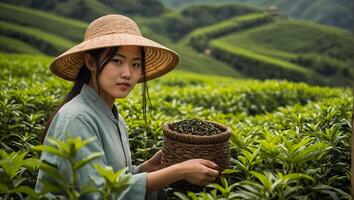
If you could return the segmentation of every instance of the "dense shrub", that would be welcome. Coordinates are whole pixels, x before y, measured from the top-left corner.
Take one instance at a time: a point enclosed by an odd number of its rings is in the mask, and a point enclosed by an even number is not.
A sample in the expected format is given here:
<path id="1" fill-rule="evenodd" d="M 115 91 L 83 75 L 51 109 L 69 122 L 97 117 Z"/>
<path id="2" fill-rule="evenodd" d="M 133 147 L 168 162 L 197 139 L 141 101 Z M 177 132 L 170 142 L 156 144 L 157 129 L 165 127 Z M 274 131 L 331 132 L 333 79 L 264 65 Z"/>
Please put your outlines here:
<path id="1" fill-rule="evenodd" d="M 313 199 L 350 198 L 350 149 L 352 98 L 350 90 L 337 88 L 316 87 L 298 83 L 274 81 L 233 80 L 235 79 L 190 74 L 185 72 L 175 72 L 150 83 L 150 96 L 152 103 L 148 111 L 148 127 L 146 127 L 142 115 L 140 90 L 134 90 L 129 97 L 116 101 L 119 111 L 125 119 L 128 129 L 133 162 L 138 164 L 150 157 L 160 148 L 163 138 L 161 129 L 163 123 L 189 118 L 198 118 L 216 121 L 230 127 L 232 131 L 231 144 L 231 168 L 225 172 L 221 183 L 214 183 L 206 187 L 204 193 L 192 193 L 178 194 L 180 198 L 196 197 L 202 199 L 207 196 L 217 199 L 221 198 L 232 199 L 287 199 L 304 198 Z M 48 74 L 48 57 L 35 57 L 0 55 L 0 66 L 5 69 L 0 72 L 1 81 L 0 106 L 0 146 L 1 152 L 0 171 L 2 177 L 11 177 L 0 181 L 5 186 L 0 188 L 1 195 L 18 198 L 36 195 L 33 191 L 36 175 L 36 168 L 40 167 L 37 151 L 45 147 L 32 148 L 39 143 L 39 135 L 46 119 L 52 109 L 58 105 L 70 86 Z M 102 174 L 112 177 L 114 172 L 110 171 Z M 168 199 L 177 199 L 170 191 Z M 14 173 L 8 176 L 9 165 Z M 15 169 L 13 162 L 18 162 Z M 109 191 L 107 188 L 99 191 Z"/>

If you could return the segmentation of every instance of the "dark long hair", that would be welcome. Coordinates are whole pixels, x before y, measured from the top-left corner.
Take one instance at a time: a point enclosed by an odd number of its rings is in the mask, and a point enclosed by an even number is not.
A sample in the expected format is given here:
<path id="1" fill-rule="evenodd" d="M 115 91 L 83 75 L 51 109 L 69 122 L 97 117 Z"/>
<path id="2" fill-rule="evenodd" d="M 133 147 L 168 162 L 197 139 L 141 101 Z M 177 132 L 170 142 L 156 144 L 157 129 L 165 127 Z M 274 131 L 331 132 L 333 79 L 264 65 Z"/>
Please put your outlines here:
<path id="1" fill-rule="evenodd" d="M 63 101 L 51 114 L 46 123 L 42 133 L 40 141 L 43 143 L 46 135 L 51 124 L 53 119 L 62 106 L 63 106 L 72 99 L 79 94 L 84 84 L 89 84 L 91 77 L 91 72 L 88 68 L 84 63 L 80 69 L 73 86 L 70 91 L 65 97 Z M 92 56 L 96 70 L 96 83 L 98 87 L 98 92 L 100 95 L 100 89 L 98 81 L 98 77 L 101 72 L 108 63 L 113 57 L 118 49 L 118 47 L 112 47 L 102 60 L 103 61 L 99 62 L 99 58 L 105 49 L 104 48 L 92 50 L 87 52 Z M 142 88 L 142 97 L 143 103 L 142 107 L 145 124 L 147 124 L 146 110 L 146 100 L 148 99 L 150 100 L 148 92 L 148 87 L 146 79 L 145 55 L 145 51 L 143 47 L 140 47 L 141 51 L 142 63 L 141 62 L 142 70 L 142 77 L 143 83 Z"/>

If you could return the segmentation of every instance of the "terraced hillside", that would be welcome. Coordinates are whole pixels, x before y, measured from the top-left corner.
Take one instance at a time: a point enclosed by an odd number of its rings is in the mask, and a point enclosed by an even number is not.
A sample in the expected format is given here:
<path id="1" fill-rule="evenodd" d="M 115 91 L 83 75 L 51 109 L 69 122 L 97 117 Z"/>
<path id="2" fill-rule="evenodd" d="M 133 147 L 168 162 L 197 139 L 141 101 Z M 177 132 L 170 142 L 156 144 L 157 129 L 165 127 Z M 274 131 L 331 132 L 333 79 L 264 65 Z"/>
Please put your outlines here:
<path id="1" fill-rule="evenodd" d="M 82 40 L 87 23 L 82 21 L 75 20 L 63 17 L 50 13 L 28 8 L 10 5 L 11 4 L 0 3 L 0 7 L 2 11 L 0 14 L 0 23 L 2 23 L 0 30 L 0 36 L 4 38 L 0 43 L 2 43 L 0 51 L 5 52 L 35 54 L 43 54 L 55 56 Z M 184 70 L 208 74 L 215 74 L 234 77 L 241 77 L 241 75 L 231 67 L 214 59 L 201 54 L 190 47 L 183 45 L 178 45 L 174 43 L 167 37 L 161 36 L 152 30 L 144 20 L 146 19 L 137 17 L 137 21 L 144 35 L 162 43 L 178 52 L 181 56 L 181 63 L 178 68 Z"/>
<path id="2" fill-rule="evenodd" d="M 190 45 L 199 51 L 212 56 L 221 61 L 229 64 L 245 76 L 264 79 L 272 78 L 281 79 L 283 78 L 297 82 L 302 81 L 314 84 L 340 86 L 351 86 L 352 80 L 352 51 L 353 40 L 350 32 L 340 29 L 300 20 L 289 20 L 282 18 L 269 16 L 266 12 L 259 12 L 238 16 L 224 20 L 214 24 L 196 29 L 181 40 L 181 43 Z"/>
<path id="3" fill-rule="evenodd" d="M 158 16 L 168 11 L 168 9 L 158 0 L 150 0 L 142 2 L 139 0 L 122 0 L 118 1 L 104 0 L 88 0 L 84 1 L 80 0 L 68 0 L 64 1 L 60 0 L 40 1 L 36 0 L 28 0 L 24 1 L 20 0 L 1 0 L 1 2 L 15 5 L 30 8 L 36 9 L 57 14 L 58 15 L 67 17 L 86 21 L 90 21 L 103 15 L 113 13 L 118 13 L 126 15 L 137 15 L 146 17 L 153 16 Z M 150 9 L 145 9 L 148 7 Z"/>
<path id="4" fill-rule="evenodd" d="M 192 4 L 201 4 L 218 5 L 235 3 L 238 4 L 243 4 L 257 7 L 258 8 L 267 9 L 271 6 L 276 6 L 278 9 L 278 13 L 299 19 L 303 19 L 310 20 L 316 22 L 334 26 L 352 31 L 353 27 L 353 19 L 352 10 L 353 2 L 350 0 L 340 0 L 336 1 L 330 0 L 311 0 L 313 1 L 303 0 L 290 1 L 282 0 L 269 0 L 265 1 L 261 0 L 220 0 L 216 1 L 212 0 L 162 0 L 163 3 L 168 7 L 175 9 L 179 9 L 190 6 Z"/>
<path id="5" fill-rule="evenodd" d="M 303 81 L 313 84 L 337 86 L 350 86 L 352 78 L 351 62 L 350 55 L 352 55 L 350 33 L 345 31 L 302 21 L 277 22 L 279 18 L 270 17 L 266 12 L 247 6 L 233 5 L 224 5 L 218 6 L 203 5 L 199 6 L 192 6 L 185 9 L 167 13 L 158 17 L 144 17 L 134 16 L 144 35 L 161 43 L 177 51 L 181 56 L 181 62 L 177 69 L 206 74 L 211 74 L 227 76 L 238 78 L 285 79 L 298 82 Z M 0 3 L 1 12 L 0 17 L 0 35 L 2 39 L 1 52 L 36 54 L 43 54 L 55 56 L 82 40 L 87 23 L 82 21 L 74 20 L 46 12 L 4 3 Z"/>

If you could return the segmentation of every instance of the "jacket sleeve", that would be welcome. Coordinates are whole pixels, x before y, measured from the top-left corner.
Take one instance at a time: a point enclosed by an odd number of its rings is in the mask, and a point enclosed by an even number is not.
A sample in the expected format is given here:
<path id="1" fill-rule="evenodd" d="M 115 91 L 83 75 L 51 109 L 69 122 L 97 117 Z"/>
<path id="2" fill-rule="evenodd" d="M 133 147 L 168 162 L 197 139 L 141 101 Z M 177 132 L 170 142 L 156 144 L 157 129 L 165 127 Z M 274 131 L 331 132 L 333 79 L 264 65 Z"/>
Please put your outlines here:
<path id="1" fill-rule="evenodd" d="M 99 152 L 104 154 L 78 170 L 77 175 L 77 183 L 75 186 L 76 188 L 80 188 L 85 185 L 91 181 L 94 185 L 94 187 L 98 187 L 104 185 L 104 180 L 98 173 L 93 166 L 93 163 L 97 163 L 102 166 L 107 166 L 107 161 L 103 149 L 102 145 L 98 131 L 94 124 L 89 122 L 89 120 L 85 119 L 84 116 L 77 116 L 66 119 L 61 125 L 57 133 L 53 135 L 56 138 L 63 139 L 69 137 L 81 137 L 82 140 L 85 140 L 89 138 L 95 138 L 94 141 L 88 144 L 81 148 L 76 157 L 77 160 L 81 160 L 89 156 L 90 154 Z M 136 174 L 131 174 L 131 184 L 129 188 L 121 195 L 120 199 L 144 199 L 146 191 L 146 185 L 147 173 L 140 173 Z M 71 177 L 71 171 L 69 163 L 67 160 L 57 157 L 56 158 L 56 164 L 60 170 L 67 176 L 67 178 Z M 93 193 L 88 195 L 83 199 L 101 199 L 99 193 Z M 42 160 L 47 158 L 52 159 L 53 155 L 47 153 L 43 153 Z"/>

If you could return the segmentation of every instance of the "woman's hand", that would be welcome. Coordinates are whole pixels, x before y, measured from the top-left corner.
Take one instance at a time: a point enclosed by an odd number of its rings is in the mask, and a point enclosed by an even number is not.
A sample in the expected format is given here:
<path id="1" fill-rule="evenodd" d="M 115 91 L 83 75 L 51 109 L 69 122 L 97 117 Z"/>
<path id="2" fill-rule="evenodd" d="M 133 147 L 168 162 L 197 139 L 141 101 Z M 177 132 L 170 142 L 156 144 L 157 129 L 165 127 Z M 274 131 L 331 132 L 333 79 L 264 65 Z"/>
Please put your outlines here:
<path id="1" fill-rule="evenodd" d="M 140 172 L 152 172 L 160 169 L 161 158 L 162 152 L 160 149 L 159 151 L 154 154 L 151 158 L 140 165 Z"/>
<path id="2" fill-rule="evenodd" d="M 170 184 L 183 179 L 193 184 L 203 186 L 215 180 L 219 173 L 216 169 L 217 169 L 217 165 L 209 160 L 201 159 L 191 159 L 165 168 L 148 173 L 147 182 L 147 190 L 148 192 L 160 190 L 161 188 L 165 187 Z M 151 166 L 154 166 L 152 163 L 155 163 L 155 166 L 157 161 L 160 162 L 161 156 L 161 151 L 158 151 L 152 158 L 145 162 L 141 165 L 141 169 L 143 169 L 151 164 Z M 149 166 L 145 168 L 150 168 Z"/>
<path id="3" fill-rule="evenodd" d="M 196 185 L 203 186 L 208 184 L 214 181 L 215 179 L 219 174 L 217 170 L 217 165 L 211 161 L 203 159 L 192 159 L 178 164 L 182 172 L 183 179 L 184 179 L 191 183 Z"/>

